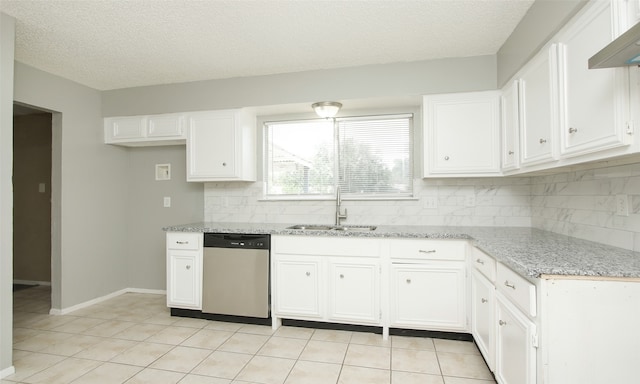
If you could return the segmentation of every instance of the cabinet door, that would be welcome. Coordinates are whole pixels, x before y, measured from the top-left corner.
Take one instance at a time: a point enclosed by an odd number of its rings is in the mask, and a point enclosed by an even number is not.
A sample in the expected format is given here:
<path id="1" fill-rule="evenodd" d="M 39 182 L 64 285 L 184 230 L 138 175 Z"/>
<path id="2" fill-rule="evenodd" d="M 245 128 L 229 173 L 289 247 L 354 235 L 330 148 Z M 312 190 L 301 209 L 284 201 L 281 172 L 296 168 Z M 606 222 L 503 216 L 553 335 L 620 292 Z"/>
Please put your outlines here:
<path id="1" fill-rule="evenodd" d="M 585 8 L 585 13 L 580 16 L 575 24 L 561 34 L 559 48 L 560 89 L 561 93 L 560 104 L 562 117 L 560 126 L 561 154 L 566 157 L 595 152 L 629 144 L 631 136 L 626 134 L 626 127 L 628 119 L 628 68 L 606 68 L 594 70 L 588 69 L 587 62 L 589 58 L 612 40 L 615 27 L 612 23 L 612 4 L 606 1 L 593 3 Z"/>
<path id="2" fill-rule="evenodd" d="M 201 309 L 201 282 L 200 271 L 198 261 L 198 251 L 170 251 L 168 255 L 168 264 L 167 269 L 168 277 L 167 281 L 168 285 L 167 304 L 169 307 L 178 308 Z"/>
<path id="3" fill-rule="evenodd" d="M 554 134 L 558 126 L 557 107 L 557 46 L 553 43 L 548 49 L 544 49 L 533 59 L 527 65 L 523 71 L 519 80 L 521 124 L 521 161 L 523 165 L 547 162 L 555 159 L 554 142 Z"/>
<path id="4" fill-rule="evenodd" d="M 274 303 L 274 310 L 276 315 L 289 315 L 295 317 L 321 317 L 322 314 L 320 304 L 320 278 L 321 270 L 319 260 L 314 258 L 305 258 L 308 260 L 298 260 L 276 259 L 274 263 L 273 280 L 274 278 L 274 292 L 272 292 Z"/>
<path id="5" fill-rule="evenodd" d="M 478 176 L 499 174 L 500 163 L 499 156 L 499 94 L 493 91 L 468 93 L 424 96 L 424 125 L 425 129 L 424 142 L 425 153 L 424 160 L 425 176 L 458 176 L 467 174 Z"/>
<path id="6" fill-rule="evenodd" d="M 237 163 L 236 155 L 239 145 L 236 126 L 236 118 L 234 112 L 213 112 L 190 115 L 188 121 L 187 156 L 187 181 L 204 181 L 219 178 L 233 178 L 237 177 L 236 167 Z"/>
<path id="7" fill-rule="evenodd" d="M 536 353 L 537 339 L 535 325 L 517 309 L 500 293 L 496 293 L 497 300 L 496 323 L 497 330 L 496 349 L 496 369 L 495 374 L 497 381 L 501 384 L 536 384 Z"/>
<path id="8" fill-rule="evenodd" d="M 330 296 L 329 307 L 329 318 L 342 321 L 352 321 L 372 323 L 380 323 L 380 304 L 379 283 L 380 267 L 378 262 L 358 260 L 353 262 L 339 261 L 330 261 L 329 272 Z"/>
<path id="9" fill-rule="evenodd" d="M 169 137 L 177 139 L 184 137 L 185 130 L 184 129 L 184 115 L 157 115 L 148 117 L 148 125 L 147 138 L 151 139 L 156 138 L 165 138 Z"/>
<path id="10" fill-rule="evenodd" d="M 137 140 L 144 139 L 146 130 L 147 118 L 143 116 L 132 116 L 130 117 L 121 117 L 107 118 L 104 120 L 105 138 L 105 143 L 111 143 L 123 141 Z"/>
<path id="11" fill-rule="evenodd" d="M 437 330 L 466 330 L 465 297 L 465 263 L 451 262 L 426 265 L 422 264 L 392 264 L 391 273 L 391 323 L 396 326 L 422 328 Z"/>
<path id="12" fill-rule="evenodd" d="M 494 319 L 495 307 L 495 288 L 487 279 L 481 276 L 478 272 L 473 272 L 471 282 L 471 299 L 472 321 L 471 330 L 477 345 L 484 357 L 491 371 L 495 371 L 495 339 L 494 335 L 495 325 Z"/>
<path id="13" fill-rule="evenodd" d="M 502 92 L 501 102 L 502 110 L 502 122 L 501 126 L 502 132 L 502 170 L 510 170 L 519 168 L 519 144 L 518 140 L 519 128 L 519 101 L 518 97 L 519 89 L 519 81 L 515 80 L 504 88 Z"/>

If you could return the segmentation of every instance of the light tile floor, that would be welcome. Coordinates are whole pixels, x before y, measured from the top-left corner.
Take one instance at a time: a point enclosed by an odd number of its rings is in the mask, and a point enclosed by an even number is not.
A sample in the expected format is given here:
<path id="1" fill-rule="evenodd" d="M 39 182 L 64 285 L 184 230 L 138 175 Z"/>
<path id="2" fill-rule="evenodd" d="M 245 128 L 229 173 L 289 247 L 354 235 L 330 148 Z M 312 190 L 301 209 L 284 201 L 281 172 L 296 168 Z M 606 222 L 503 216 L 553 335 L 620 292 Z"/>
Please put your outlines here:
<path id="1" fill-rule="evenodd" d="M 48 316 L 50 289 L 42 286 L 15 292 L 14 297 L 14 363 L 16 373 L 4 379 L 2 383 L 35 383 L 114 384 L 123 383 L 238 384 L 242 383 L 281 384 L 377 384 L 486 384 L 495 383 L 475 345 L 469 342 L 402 336 L 393 336 L 386 342 L 377 334 L 292 327 L 283 327 L 274 332 L 267 326 L 248 325 L 175 317 L 171 317 L 163 295 L 128 293 L 63 316 Z"/>

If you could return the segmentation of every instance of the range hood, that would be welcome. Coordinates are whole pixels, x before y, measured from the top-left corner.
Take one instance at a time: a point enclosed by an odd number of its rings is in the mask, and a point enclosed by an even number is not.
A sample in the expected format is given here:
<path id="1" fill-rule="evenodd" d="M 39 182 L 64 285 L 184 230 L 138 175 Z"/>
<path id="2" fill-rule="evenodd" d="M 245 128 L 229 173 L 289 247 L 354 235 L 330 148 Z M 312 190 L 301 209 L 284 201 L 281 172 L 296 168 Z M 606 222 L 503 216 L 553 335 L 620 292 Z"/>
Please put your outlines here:
<path id="1" fill-rule="evenodd" d="M 589 69 L 621 67 L 633 65 L 640 65 L 640 23 L 638 23 L 623 34 L 618 37 L 589 59 L 588 64 Z"/>

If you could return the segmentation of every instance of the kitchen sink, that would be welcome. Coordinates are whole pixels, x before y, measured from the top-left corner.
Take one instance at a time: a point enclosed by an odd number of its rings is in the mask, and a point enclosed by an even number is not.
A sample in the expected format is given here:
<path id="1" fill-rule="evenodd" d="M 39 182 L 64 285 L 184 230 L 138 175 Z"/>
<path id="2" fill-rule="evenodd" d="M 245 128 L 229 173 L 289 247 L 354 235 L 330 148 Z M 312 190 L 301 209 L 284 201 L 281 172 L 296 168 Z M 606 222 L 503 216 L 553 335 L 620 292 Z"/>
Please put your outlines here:
<path id="1" fill-rule="evenodd" d="M 288 229 L 303 230 L 332 230 L 336 227 L 335 226 L 329 225 L 296 225 L 292 226 L 286 228 Z"/>
<path id="2" fill-rule="evenodd" d="M 360 232 L 372 231 L 376 229 L 378 227 L 374 226 L 356 225 L 346 225 L 344 226 L 336 226 L 332 229 L 339 231 L 362 231 Z"/>
<path id="3" fill-rule="evenodd" d="M 292 225 L 294 226 L 287 227 L 287 229 L 302 230 L 311 230 L 334 231 L 358 231 L 363 232 L 376 230 L 377 226 L 353 225 Z"/>

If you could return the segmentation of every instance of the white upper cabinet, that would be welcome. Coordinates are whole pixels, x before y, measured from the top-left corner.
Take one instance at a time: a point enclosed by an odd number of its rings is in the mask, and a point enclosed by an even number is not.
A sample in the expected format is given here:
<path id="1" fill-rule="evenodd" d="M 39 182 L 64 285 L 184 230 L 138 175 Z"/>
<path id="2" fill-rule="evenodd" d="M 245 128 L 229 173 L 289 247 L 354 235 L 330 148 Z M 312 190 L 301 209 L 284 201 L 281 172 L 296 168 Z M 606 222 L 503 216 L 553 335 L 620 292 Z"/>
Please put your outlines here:
<path id="1" fill-rule="evenodd" d="M 187 155 L 187 181 L 205 182 L 210 181 L 256 181 L 256 134 L 255 117 L 247 111 L 240 109 L 192 113 L 188 114 Z"/>
<path id="2" fill-rule="evenodd" d="M 481 92 L 432 95 L 425 96 L 423 101 L 424 127 L 424 177 L 496 176 L 500 174 L 500 103 L 499 92 L 493 91 Z"/>
<path id="3" fill-rule="evenodd" d="M 161 115 L 129 116 L 125 117 L 110 117 L 104 119 L 104 139 L 106 144 L 113 144 L 125 146 L 144 146 L 167 145 L 184 144 L 186 140 L 184 122 L 184 114 L 163 114 Z"/>
<path id="4" fill-rule="evenodd" d="M 521 152 L 521 161 L 522 165 L 536 164 L 555 160 L 555 136 L 558 118 L 557 111 L 557 46 L 553 44 L 544 49 L 525 66 L 520 74 L 519 83 L 520 122 L 521 132 L 520 136 Z"/>
<path id="5" fill-rule="evenodd" d="M 561 142 L 560 151 L 562 156 L 569 157 L 605 150 L 629 144 L 631 137 L 626 131 L 629 118 L 629 81 L 627 68 L 588 69 L 587 60 L 614 39 L 618 27 L 611 21 L 616 19 L 612 10 L 612 3 L 604 0 L 587 5 L 582 14 L 558 36 L 559 55 L 560 109 L 561 116 L 559 129 Z"/>
<path id="6" fill-rule="evenodd" d="M 519 130 L 520 126 L 519 105 L 519 81 L 515 80 L 507 84 L 508 85 L 502 90 L 501 105 L 502 152 L 501 150 L 502 164 L 502 171 L 517 169 L 519 166 Z"/>

